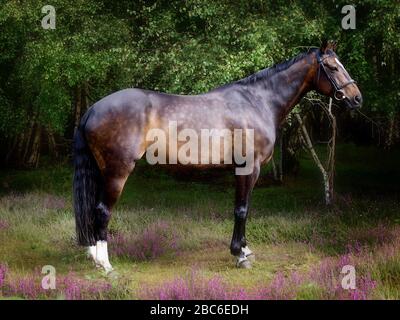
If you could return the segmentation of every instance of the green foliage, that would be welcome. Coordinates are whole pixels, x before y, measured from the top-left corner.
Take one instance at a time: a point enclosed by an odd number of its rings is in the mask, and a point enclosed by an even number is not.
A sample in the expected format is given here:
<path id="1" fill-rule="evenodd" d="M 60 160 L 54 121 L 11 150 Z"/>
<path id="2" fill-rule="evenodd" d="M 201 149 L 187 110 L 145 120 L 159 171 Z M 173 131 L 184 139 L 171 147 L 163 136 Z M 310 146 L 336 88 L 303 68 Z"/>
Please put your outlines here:
<path id="1" fill-rule="evenodd" d="M 56 0 L 51 2 L 56 10 L 56 30 L 43 30 L 40 22 L 44 15 L 41 11 L 43 3 L 32 0 L 25 0 L 23 7 L 17 0 L 4 0 L 0 10 L 0 131 L 2 135 L 13 136 L 24 130 L 32 119 L 43 127 L 63 135 L 71 125 L 74 111 L 74 89 L 89 86 L 88 94 L 92 102 L 116 90 L 132 86 L 177 93 L 196 94 L 245 76 L 303 51 L 312 46 L 318 46 L 323 37 L 339 39 L 339 54 L 351 73 L 359 82 L 365 97 L 367 108 L 387 115 L 399 110 L 399 78 L 397 74 L 400 50 L 399 29 L 400 7 L 398 1 L 355 1 L 357 12 L 357 30 L 341 30 L 341 8 L 347 1 L 291 1 L 290 5 L 285 1 L 222 1 L 214 2 L 206 0 L 170 1 L 134 1 Z"/>
<path id="2" fill-rule="evenodd" d="M 134 53 L 127 45 L 131 39 L 130 31 L 126 23 L 102 11 L 102 6 L 94 1 L 55 1 L 51 4 L 56 8 L 57 18 L 56 30 L 44 30 L 41 26 L 41 4 L 34 1 L 26 1 L 24 7 L 19 6 L 16 1 L 7 1 L 5 6 L 0 10 L 0 18 L 1 28 L 9 29 L 9 33 L 2 33 L 2 51 L 7 52 L 0 61 L 2 65 L 1 82 L 5 87 L 6 97 L 0 100 L 2 109 L 12 108 L 16 105 L 22 104 L 26 113 L 34 115 L 38 123 L 56 132 L 63 133 L 73 112 L 71 90 L 88 82 L 97 83 L 99 88 L 108 85 L 112 71 L 116 74 L 128 64 L 132 64 Z M 7 131 L 20 121 L 27 122 L 27 117 L 14 117 L 14 121 L 10 122 L 10 116 L 6 113 L 8 119 L 3 119 L 0 129 Z M 11 73 L 6 71 L 8 64 L 12 64 Z M 15 102 L 6 104 L 3 100 Z M 123 82 L 123 76 L 118 79 Z"/>

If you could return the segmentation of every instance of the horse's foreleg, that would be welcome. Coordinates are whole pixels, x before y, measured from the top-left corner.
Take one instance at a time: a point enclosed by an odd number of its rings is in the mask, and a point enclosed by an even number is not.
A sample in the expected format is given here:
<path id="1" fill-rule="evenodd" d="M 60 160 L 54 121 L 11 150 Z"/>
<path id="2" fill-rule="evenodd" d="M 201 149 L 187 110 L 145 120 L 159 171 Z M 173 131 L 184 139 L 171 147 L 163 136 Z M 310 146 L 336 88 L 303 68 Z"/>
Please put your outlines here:
<path id="1" fill-rule="evenodd" d="M 132 170 L 122 170 L 120 168 L 117 170 L 107 170 L 103 173 L 104 181 L 104 192 L 102 196 L 101 202 L 99 202 L 96 208 L 95 228 L 96 240 L 97 240 L 95 248 L 89 247 L 89 252 L 95 252 L 94 260 L 96 264 L 96 266 L 101 267 L 108 273 L 112 271 L 113 269 L 109 261 L 107 244 L 108 226 L 111 216 L 112 209 L 120 196 L 126 181 L 131 171 Z"/>
<path id="2" fill-rule="evenodd" d="M 247 268 L 251 267 L 249 257 L 253 255 L 251 251 L 247 246 L 245 235 L 245 228 L 249 207 L 249 200 L 251 192 L 259 176 L 260 166 L 256 163 L 252 174 L 244 176 L 245 175 L 236 175 L 236 188 L 235 201 L 234 218 L 235 220 L 234 225 L 234 229 L 230 248 L 231 254 L 237 257 L 237 267 Z"/>

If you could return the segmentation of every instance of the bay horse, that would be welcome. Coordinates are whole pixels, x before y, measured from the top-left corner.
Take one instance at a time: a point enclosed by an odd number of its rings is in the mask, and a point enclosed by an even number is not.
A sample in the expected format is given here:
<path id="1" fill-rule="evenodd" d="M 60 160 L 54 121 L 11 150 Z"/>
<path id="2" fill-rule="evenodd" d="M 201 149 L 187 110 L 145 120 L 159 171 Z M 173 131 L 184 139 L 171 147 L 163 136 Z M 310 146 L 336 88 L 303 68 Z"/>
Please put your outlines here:
<path id="1" fill-rule="evenodd" d="M 167 131 L 168 121 L 177 121 L 179 131 L 188 128 L 199 132 L 203 128 L 251 129 L 255 132 L 252 149 L 254 161 L 251 173 L 244 175 L 235 175 L 234 225 L 230 251 L 236 258 L 236 267 L 249 268 L 254 255 L 246 243 L 245 231 L 246 219 L 248 215 L 250 195 L 260 173 L 260 164 L 269 162 L 273 153 L 277 130 L 288 114 L 306 93 L 313 90 L 343 103 L 350 108 L 359 108 L 363 102 L 359 88 L 341 63 L 335 52 L 336 44 L 332 42 L 324 42 L 320 48 L 313 48 L 289 60 L 258 72 L 250 76 L 199 95 L 175 95 L 133 88 L 119 91 L 105 97 L 91 106 L 82 118 L 74 133 L 74 204 L 77 238 L 79 245 L 88 247 L 88 254 L 95 262 L 98 267 L 102 267 L 107 273 L 113 270 L 108 258 L 107 243 L 107 231 L 112 209 L 120 196 L 127 178 L 133 170 L 137 161 L 143 157 L 150 143 L 145 139 L 147 133 L 154 128 Z M 241 166 L 233 161 L 231 167 Z M 193 167 L 203 167 L 201 163 Z"/>

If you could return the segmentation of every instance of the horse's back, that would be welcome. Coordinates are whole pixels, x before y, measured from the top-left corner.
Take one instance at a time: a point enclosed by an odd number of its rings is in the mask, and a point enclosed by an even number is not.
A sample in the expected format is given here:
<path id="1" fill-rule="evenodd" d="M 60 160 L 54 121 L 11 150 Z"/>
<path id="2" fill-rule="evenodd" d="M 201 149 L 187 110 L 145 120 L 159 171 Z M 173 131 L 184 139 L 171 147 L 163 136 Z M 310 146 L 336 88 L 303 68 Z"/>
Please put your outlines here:
<path id="1" fill-rule="evenodd" d="M 87 126 L 94 125 L 96 121 L 99 121 L 109 119 L 117 115 L 121 115 L 126 118 L 131 116 L 134 114 L 142 114 L 152 109 L 162 110 L 179 105 L 192 105 L 194 106 L 204 99 L 201 95 L 183 95 L 169 94 L 150 90 L 135 88 L 128 88 L 113 93 L 94 103 L 83 118 L 90 118 L 90 122 Z"/>
<path id="2" fill-rule="evenodd" d="M 113 93 L 101 99 L 91 106 L 95 113 L 100 113 L 105 112 L 109 113 L 121 111 L 126 111 L 130 108 L 138 108 L 146 106 L 149 102 L 148 95 L 145 90 L 134 88 L 130 88 L 128 89 L 124 89 Z"/>

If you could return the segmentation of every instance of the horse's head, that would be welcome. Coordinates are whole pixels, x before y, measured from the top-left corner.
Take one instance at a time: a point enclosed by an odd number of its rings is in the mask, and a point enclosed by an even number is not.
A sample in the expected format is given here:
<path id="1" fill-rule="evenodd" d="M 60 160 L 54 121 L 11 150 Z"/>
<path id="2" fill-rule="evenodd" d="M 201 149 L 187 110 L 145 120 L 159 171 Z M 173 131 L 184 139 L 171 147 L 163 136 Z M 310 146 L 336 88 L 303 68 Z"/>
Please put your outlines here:
<path id="1" fill-rule="evenodd" d="M 336 47 L 336 43 L 325 41 L 317 52 L 317 70 L 315 78 L 315 88 L 318 92 L 331 97 L 338 101 L 344 102 L 347 107 L 353 109 L 361 107 L 362 101 L 362 96 L 360 91 L 354 80 L 351 77 L 339 60 L 335 52 Z"/>

